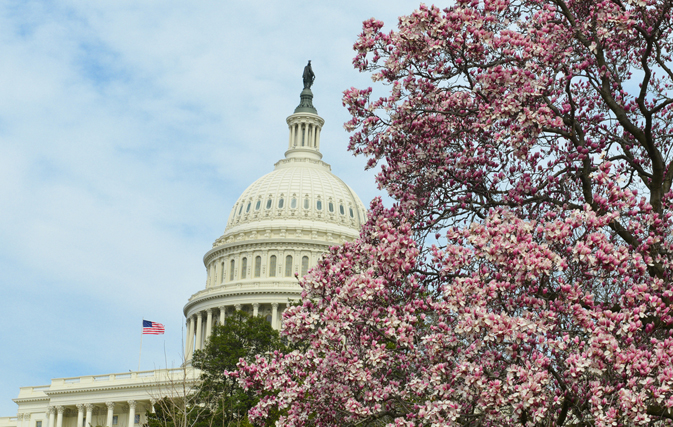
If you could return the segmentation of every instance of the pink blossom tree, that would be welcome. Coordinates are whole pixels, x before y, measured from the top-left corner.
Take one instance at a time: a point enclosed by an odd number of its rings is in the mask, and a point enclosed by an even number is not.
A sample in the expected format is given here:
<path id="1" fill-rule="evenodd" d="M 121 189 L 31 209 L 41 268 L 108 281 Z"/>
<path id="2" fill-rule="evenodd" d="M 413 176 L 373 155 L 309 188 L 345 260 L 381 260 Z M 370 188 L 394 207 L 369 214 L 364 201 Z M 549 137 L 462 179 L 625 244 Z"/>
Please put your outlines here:
<path id="1" fill-rule="evenodd" d="M 511 425 L 582 426 L 673 425 L 673 199 L 672 53 L 672 0 L 457 0 L 451 8 L 424 7 L 400 19 L 397 30 L 385 33 L 379 20 L 366 21 L 356 45 L 355 66 L 391 88 L 388 96 L 371 100 L 372 90 L 348 89 L 343 98 L 353 117 L 346 127 L 354 133 L 349 148 L 382 168 L 377 181 L 397 202 L 389 210 L 375 199 L 359 240 L 333 249 L 303 280 L 302 304 L 285 312 L 284 335 L 291 341 L 303 343 L 302 350 L 259 356 L 254 364 L 241 362 L 236 373 L 242 384 L 265 395 L 249 415 L 257 423 L 280 413 L 280 425 L 507 426 Z"/>

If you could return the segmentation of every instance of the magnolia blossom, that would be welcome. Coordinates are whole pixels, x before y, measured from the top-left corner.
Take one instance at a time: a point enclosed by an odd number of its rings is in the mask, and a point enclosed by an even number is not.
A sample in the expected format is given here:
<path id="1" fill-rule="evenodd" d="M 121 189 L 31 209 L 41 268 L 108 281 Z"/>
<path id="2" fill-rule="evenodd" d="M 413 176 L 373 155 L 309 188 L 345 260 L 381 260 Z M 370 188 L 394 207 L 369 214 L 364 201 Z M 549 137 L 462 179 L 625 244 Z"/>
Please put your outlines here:
<path id="1" fill-rule="evenodd" d="M 374 199 L 359 240 L 333 248 L 302 281 L 301 303 L 284 312 L 283 335 L 299 349 L 291 353 L 261 355 L 230 374 L 263 396 L 248 418 L 260 425 L 275 417 L 282 426 L 388 425 L 393 426 L 590 426 L 673 425 L 673 191 L 671 24 L 673 1 L 459 0 L 445 10 L 426 6 L 399 20 L 397 30 L 384 33 L 381 21 L 367 20 L 356 44 L 355 67 L 390 87 L 389 96 L 371 100 L 372 89 L 345 91 L 344 102 L 352 114 L 350 150 L 369 157 L 369 166 L 381 166 L 378 182 L 397 202 L 389 209 Z"/>

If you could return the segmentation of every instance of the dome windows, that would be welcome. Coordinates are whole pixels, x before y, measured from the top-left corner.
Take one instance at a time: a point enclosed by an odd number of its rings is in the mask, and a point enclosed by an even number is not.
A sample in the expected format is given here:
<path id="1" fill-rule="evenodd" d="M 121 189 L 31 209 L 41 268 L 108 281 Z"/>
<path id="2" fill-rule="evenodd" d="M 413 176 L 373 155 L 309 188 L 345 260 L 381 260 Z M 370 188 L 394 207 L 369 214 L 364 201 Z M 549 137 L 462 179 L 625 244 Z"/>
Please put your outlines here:
<path id="1" fill-rule="evenodd" d="M 345 215 L 345 212 L 343 204 L 340 204 L 339 206 L 339 210 L 341 215 Z"/>
<path id="2" fill-rule="evenodd" d="M 334 205 L 332 201 L 329 201 L 328 205 L 328 209 L 330 213 L 333 213 L 334 211 Z"/>
<path id="3" fill-rule="evenodd" d="M 316 208 L 318 211 L 322 211 L 322 202 L 321 200 L 317 200 L 316 204 Z"/>
<path id="4" fill-rule="evenodd" d="M 256 203 L 255 207 L 255 211 L 259 211 L 261 207 L 261 200 L 258 200 Z"/>
<path id="5" fill-rule="evenodd" d="M 295 209 L 297 208 L 297 198 L 295 197 L 294 196 L 291 200 L 290 208 Z"/>
<path id="6" fill-rule="evenodd" d="M 235 261 L 235 260 L 232 259 L 230 262 L 230 276 L 229 280 L 232 281 L 234 280 Z"/>
<path id="7" fill-rule="evenodd" d="M 353 209 L 351 206 L 349 209 L 349 213 L 351 218 L 354 218 L 354 214 Z"/>
<path id="8" fill-rule="evenodd" d="M 277 258 L 274 254 L 270 257 L 269 264 L 269 277 L 275 277 L 276 275 L 277 262 Z"/>
<path id="9" fill-rule="evenodd" d="M 255 260 L 254 271 L 254 276 L 255 278 L 259 278 L 261 274 L 261 256 L 256 256 Z"/>
<path id="10" fill-rule="evenodd" d="M 285 264 L 285 277 L 290 277 L 292 274 L 292 265 L 293 259 L 291 255 L 287 255 L 286 257 Z"/>
<path id="11" fill-rule="evenodd" d="M 304 256 L 302 257 L 301 274 L 302 276 L 306 275 L 308 271 L 308 268 L 309 260 L 308 256 Z"/>
<path id="12" fill-rule="evenodd" d="M 246 207 L 246 212 L 247 214 L 250 210 L 251 206 L 251 202 L 248 202 L 247 206 Z"/>
<path id="13" fill-rule="evenodd" d="M 242 257 L 241 270 L 241 279 L 245 279 L 246 278 L 247 268 L 247 259 L 245 256 L 243 259 Z"/>
<path id="14" fill-rule="evenodd" d="M 278 209 L 282 209 L 284 206 L 284 199 L 285 198 L 281 197 L 278 202 Z"/>
<path id="15" fill-rule="evenodd" d="M 243 208 L 243 204 L 241 204 L 239 210 L 238 215 L 241 215 Z"/>
<path id="16" fill-rule="evenodd" d="M 308 197 L 307 196 L 304 200 L 304 206 L 303 204 L 304 209 L 308 210 L 310 206 L 310 201 Z"/>
<path id="17" fill-rule="evenodd" d="M 266 208 L 267 210 L 271 209 L 272 205 L 272 200 L 270 197 L 267 201 L 266 206 Z"/>

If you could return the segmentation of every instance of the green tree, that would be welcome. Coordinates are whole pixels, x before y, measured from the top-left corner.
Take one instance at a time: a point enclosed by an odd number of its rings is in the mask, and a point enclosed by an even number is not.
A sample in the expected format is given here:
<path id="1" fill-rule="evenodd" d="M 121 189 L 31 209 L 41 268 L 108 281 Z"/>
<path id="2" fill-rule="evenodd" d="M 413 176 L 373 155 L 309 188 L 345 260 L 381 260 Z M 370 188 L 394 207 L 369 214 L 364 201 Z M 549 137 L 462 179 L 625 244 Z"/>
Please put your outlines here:
<path id="1" fill-rule="evenodd" d="M 160 399 L 155 405 L 155 413 L 148 413 L 147 427 L 240 427 L 251 426 L 247 418 L 247 411 L 258 402 L 260 397 L 255 392 L 242 390 L 235 378 L 227 377 L 224 371 L 235 371 L 240 358 L 250 362 L 258 355 L 278 350 L 287 351 L 278 334 L 264 318 L 251 315 L 242 311 L 237 311 L 232 315 L 227 317 L 224 324 L 214 326 L 205 348 L 194 352 L 191 365 L 201 371 L 199 384 L 193 387 L 185 382 L 185 387 L 174 385 L 177 391 L 170 396 Z M 268 422 L 273 425 L 277 416 Z"/>
<path id="2" fill-rule="evenodd" d="M 247 423 L 246 415 L 249 409 L 258 402 L 259 397 L 255 392 L 243 390 L 238 384 L 236 380 L 226 375 L 225 371 L 236 371 L 236 367 L 240 359 L 252 361 L 256 355 L 285 349 L 278 334 L 264 318 L 250 315 L 242 311 L 237 311 L 231 316 L 227 317 L 224 325 L 218 325 L 214 327 L 211 335 L 204 349 L 195 352 L 191 364 L 202 371 L 200 391 L 197 401 L 209 407 L 214 418 L 214 425 L 228 426 L 229 424 L 243 420 Z"/>

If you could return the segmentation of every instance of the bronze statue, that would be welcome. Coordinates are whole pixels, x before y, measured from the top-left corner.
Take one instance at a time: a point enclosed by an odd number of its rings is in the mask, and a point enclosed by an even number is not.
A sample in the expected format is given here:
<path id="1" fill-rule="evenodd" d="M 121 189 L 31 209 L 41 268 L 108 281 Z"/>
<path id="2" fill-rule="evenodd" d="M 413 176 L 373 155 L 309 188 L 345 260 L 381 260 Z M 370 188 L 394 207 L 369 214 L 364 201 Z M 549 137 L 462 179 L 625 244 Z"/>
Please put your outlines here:
<path id="1" fill-rule="evenodd" d="M 303 74 L 303 79 L 304 89 L 310 89 L 315 79 L 315 75 L 312 69 L 311 65 L 311 61 L 309 60 L 307 65 L 305 66 Z"/>

